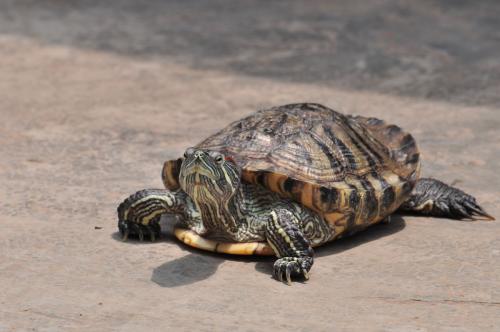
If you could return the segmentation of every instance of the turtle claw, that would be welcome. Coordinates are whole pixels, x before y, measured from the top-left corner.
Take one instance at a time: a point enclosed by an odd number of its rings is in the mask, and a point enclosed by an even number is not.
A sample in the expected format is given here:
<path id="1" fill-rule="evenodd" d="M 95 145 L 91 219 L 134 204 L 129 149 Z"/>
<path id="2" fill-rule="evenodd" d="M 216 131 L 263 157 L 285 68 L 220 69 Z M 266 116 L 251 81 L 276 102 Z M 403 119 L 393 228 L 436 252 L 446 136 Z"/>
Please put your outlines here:
<path id="1" fill-rule="evenodd" d="M 463 202 L 463 205 L 467 212 L 468 217 L 471 218 L 489 220 L 495 220 L 495 218 L 487 213 L 488 212 L 484 211 L 482 207 L 477 204 L 475 200 L 467 200 Z"/>
<path id="2" fill-rule="evenodd" d="M 449 213 L 454 217 L 459 219 L 478 220 L 494 220 L 495 218 L 485 212 L 481 206 L 477 204 L 475 198 L 471 196 L 457 190 L 457 193 L 446 201 L 441 204 L 442 209 L 444 204 L 445 206 L 444 210 Z"/>
<path id="3" fill-rule="evenodd" d="M 275 261 L 273 268 L 273 273 L 275 278 L 281 282 L 285 283 L 285 281 L 287 285 L 292 285 L 292 276 L 304 276 L 305 280 L 309 279 L 308 271 L 312 265 L 312 257 L 284 257 Z"/>
<path id="4" fill-rule="evenodd" d="M 403 211 L 407 211 L 420 214 L 441 217 L 446 217 L 456 219 L 481 220 L 495 220 L 495 218 L 489 214 L 479 205 L 474 197 L 457 188 L 448 185 L 438 180 L 427 178 L 418 180 L 418 181 L 410 197 L 400 208 Z"/>
<path id="5" fill-rule="evenodd" d="M 142 243 L 144 240 L 144 235 L 141 228 L 138 228 L 138 233 L 139 239 Z"/>
<path id="6" fill-rule="evenodd" d="M 130 230 L 129 232 L 129 229 L 126 229 L 123 233 L 122 241 L 125 242 L 127 241 L 129 234 Z"/>
<path id="7" fill-rule="evenodd" d="M 286 270 L 286 276 L 287 284 L 290 285 L 291 285 L 291 272 L 292 272 L 290 267 L 291 266 L 287 265 Z"/>
<path id="8" fill-rule="evenodd" d="M 119 230 L 122 235 L 122 241 L 126 242 L 131 235 L 136 236 L 142 243 L 145 239 L 145 236 L 149 236 L 150 242 L 155 242 L 157 238 L 161 236 L 161 227 L 157 221 L 152 221 L 147 225 L 136 223 L 132 221 L 124 220 L 126 221 L 119 221 L 118 226 Z"/>
<path id="9" fill-rule="evenodd" d="M 280 269 L 280 270 L 278 274 L 278 278 L 280 282 L 283 282 L 283 274 L 281 270 L 281 266 Z"/>
<path id="10" fill-rule="evenodd" d="M 161 227 L 159 223 L 159 217 L 158 219 L 148 225 L 147 228 L 149 232 L 150 240 L 151 242 L 155 242 L 157 238 L 161 237 Z"/>

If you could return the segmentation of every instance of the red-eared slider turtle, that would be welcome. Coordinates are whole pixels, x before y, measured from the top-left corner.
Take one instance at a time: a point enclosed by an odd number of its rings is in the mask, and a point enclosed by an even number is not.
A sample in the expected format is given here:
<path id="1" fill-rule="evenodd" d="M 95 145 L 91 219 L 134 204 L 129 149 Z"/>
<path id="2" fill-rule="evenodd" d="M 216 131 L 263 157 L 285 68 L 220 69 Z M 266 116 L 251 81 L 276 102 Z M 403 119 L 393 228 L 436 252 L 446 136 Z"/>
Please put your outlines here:
<path id="1" fill-rule="evenodd" d="M 274 274 L 277 279 L 291 282 L 291 276 L 307 276 L 313 262 L 313 248 L 343 236 L 351 234 L 383 220 L 398 209 L 415 213 L 460 219 L 493 219 L 476 202 L 472 196 L 434 179 L 419 179 L 419 153 L 413 137 L 398 127 L 374 118 L 344 115 L 318 104 L 305 103 L 286 105 L 260 111 L 231 124 L 194 147 L 188 148 L 182 158 L 165 162 L 162 175 L 166 189 L 148 189 L 140 191 L 126 199 L 118 208 L 119 229 L 125 239 L 132 233 L 142 239 L 146 234 L 153 240 L 160 232 L 159 221 L 161 214 L 174 214 L 181 217 L 182 227 L 175 230 L 176 236 L 187 244 L 203 249 L 232 254 L 275 254 L 278 258 L 274 264 Z"/>

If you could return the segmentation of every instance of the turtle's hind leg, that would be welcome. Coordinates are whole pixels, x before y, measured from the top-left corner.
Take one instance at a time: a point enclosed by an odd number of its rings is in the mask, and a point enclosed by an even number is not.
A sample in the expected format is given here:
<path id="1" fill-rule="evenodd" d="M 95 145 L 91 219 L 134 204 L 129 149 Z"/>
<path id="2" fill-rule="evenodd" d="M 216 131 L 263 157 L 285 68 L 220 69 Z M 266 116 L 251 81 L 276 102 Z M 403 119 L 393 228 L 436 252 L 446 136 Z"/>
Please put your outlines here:
<path id="1" fill-rule="evenodd" d="M 455 219 L 463 219 L 480 220 L 478 219 L 494 220 L 494 217 L 490 215 L 478 204 L 473 196 L 467 194 L 461 190 L 448 185 L 440 181 L 429 178 L 423 178 L 418 180 L 416 185 L 407 201 L 404 202 L 399 209 L 399 211 L 407 212 L 426 215 L 440 217 L 447 217 Z"/>

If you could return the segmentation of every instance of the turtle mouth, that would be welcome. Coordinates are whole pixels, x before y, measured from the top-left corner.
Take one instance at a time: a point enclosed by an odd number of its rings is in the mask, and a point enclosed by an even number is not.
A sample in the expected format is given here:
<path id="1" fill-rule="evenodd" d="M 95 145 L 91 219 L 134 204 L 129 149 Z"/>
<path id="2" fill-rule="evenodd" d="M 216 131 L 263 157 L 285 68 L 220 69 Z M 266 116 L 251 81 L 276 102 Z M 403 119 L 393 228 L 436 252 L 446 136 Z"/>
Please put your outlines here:
<path id="1" fill-rule="evenodd" d="M 199 163 L 195 163 L 195 164 L 189 166 L 184 169 L 184 173 L 187 175 L 198 174 L 211 178 L 215 178 L 217 176 L 212 172 L 205 166 Z"/>
<path id="2" fill-rule="evenodd" d="M 197 186 L 206 186 L 206 182 L 201 180 L 194 180 L 192 183 L 192 185 L 196 187 Z"/>
<path id="3" fill-rule="evenodd" d="M 194 166 L 190 168 L 184 172 L 186 176 L 186 177 L 190 178 L 190 181 L 192 185 L 197 186 L 203 186 L 208 184 L 206 183 L 211 183 L 212 181 L 216 181 L 220 178 L 215 174 L 214 174 L 206 169 L 201 167 L 198 165 L 194 165 Z"/>

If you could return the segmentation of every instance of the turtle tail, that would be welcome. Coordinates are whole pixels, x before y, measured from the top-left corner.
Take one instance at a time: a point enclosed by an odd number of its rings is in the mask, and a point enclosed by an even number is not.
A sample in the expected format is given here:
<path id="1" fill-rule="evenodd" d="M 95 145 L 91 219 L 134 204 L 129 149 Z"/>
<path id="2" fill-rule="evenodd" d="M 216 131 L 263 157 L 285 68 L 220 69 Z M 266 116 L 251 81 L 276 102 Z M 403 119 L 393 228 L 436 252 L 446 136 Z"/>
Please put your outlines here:
<path id="1" fill-rule="evenodd" d="M 429 178 L 423 178 L 418 180 L 409 198 L 400 206 L 399 211 L 438 217 L 446 217 L 454 219 L 485 220 L 495 220 L 495 218 L 487 213 L 476 201 L 474 197 L 465 193 L 461 190 L 448 185 L 440 181 Z"/>

